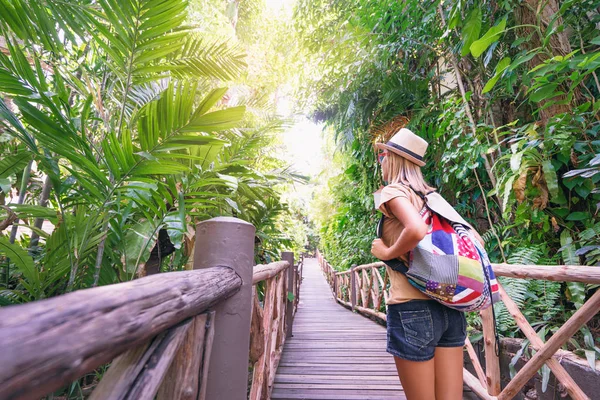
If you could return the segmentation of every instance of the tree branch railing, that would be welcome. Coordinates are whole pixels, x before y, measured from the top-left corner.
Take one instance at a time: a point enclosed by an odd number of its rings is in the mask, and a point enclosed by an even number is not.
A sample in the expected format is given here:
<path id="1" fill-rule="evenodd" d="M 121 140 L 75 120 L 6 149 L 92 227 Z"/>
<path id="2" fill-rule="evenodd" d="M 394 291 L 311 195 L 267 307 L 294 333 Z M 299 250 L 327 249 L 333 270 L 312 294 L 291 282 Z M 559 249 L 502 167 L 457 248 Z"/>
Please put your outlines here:
<path id="1" fill-rule="evenodd" d="M 560 358 L 555 354 L 567 341 L 600 310 L 600 289 L 596 291 L 545 344 L 522 314 L 517 305 L 507 294 L 500 284 L 501 299 L 536 353 L 502 390 L 501 388 L 499 362 L 494 350 L 496 345 L 491 307 L 480 312 L 483 328 L 486 368 L 482 367 L 468 337 L 465 346 L 477 376 L 472 375 L 468 370 L 464 369 L 464 381 L 481 399 L 491 399 L 506 400 L 513 398 L 545 363 L 572 398 L 578 400 L 591 399 L 582 390 L 560 363 Z M 351 270 L 337 272 L 318 251 L 317 258 L 320 266 L 338 302 L 348 308 L 364 315 L 386 322 L 385 305 L 389 297 L 389 280 L 384 262 L 379 262 L 358 266 L 352 266 Z M 600 268 L 581 266 L 556 266 L 492 264 L 496 276 L 567 282 L 600 283 Z"/>
<path id="2" fill-rule="evenodd" d="M 282 256 L 283 261 L 254 267 L 253 286 L 253 299 L 252 320 L 250 334 L 250 361 L 253 367 L 253 376 L 250 396 L 250 400 L 269 399 L 286 338 L 292 337 L 292 323 L 297 305 L 299 289 L 301 278 L 301 263 L 293 268 L 288 268 L 293 262 L 293 253 L 284 252 Z M 259 299 L 259 283 L 263 283 L 262 288 L 264 295 L 262 305 Z"/>
<path id="3" fill-rule="evenodd" d="M 254 366 L 250 400 L 268 399 L 284 341 L 291 333 L 294 312 L 298 300 L 301 265 L 294 265 L 292 253 L 282 253 L 283 261 L 253 267 L 255 230 L 252 225 L 234 218 L 220 217 L 197 224 L 193 270 L 152 275 L 129 282 L 82 290 L 45 300 L 0 309 L 0 399 L 39 399 L 107 363 L 112 362 L 89 398 L 93 400 L 108 399 L 210 400 L 247 398 L 249 361 Z M 260 284 L 265 286 L 264 295 L 260 301 L 257 288 Z"/>

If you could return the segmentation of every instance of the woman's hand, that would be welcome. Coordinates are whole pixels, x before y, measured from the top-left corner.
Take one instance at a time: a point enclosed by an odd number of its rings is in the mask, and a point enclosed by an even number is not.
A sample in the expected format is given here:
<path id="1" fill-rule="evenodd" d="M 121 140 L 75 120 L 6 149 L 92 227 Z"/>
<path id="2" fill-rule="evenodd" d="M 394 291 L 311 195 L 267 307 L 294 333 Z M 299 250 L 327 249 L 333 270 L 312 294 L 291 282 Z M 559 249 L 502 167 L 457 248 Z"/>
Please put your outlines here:
<path id="1" fill-rule="evenodd" d="M 375 239 L 372 244 L 371 251 L 372 254 L 377 258 L 381 260 L 387 260 L 390 258 L 389 255 L 389 248 L 385 245 L 381 239 Z"/>

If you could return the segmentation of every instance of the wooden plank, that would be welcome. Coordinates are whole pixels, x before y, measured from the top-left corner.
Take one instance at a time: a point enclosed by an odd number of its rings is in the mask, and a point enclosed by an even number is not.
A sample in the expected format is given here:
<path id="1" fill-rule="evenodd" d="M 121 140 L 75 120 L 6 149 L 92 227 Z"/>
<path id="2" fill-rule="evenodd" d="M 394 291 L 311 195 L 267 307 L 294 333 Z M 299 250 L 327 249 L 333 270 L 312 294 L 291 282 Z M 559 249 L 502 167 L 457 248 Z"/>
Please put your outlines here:
<path id="1" fill-rule="evenodd" d="M 397 377 L 397 373 L 396 369 L 367 371 L 359 366 L 355 367 L 357 368 L 341 370 L 337 368 L 323 368 L 287 367 L 281 367 L 277 370 L 283 374 L 295 374 L 318 375 L 345 375 L 350 374 L 354 375 L 362 373 L 365 376 L 393 376 Z M 369 377 L 364 379 L 370 379 Z"/>
<path id="2" fill-rule="evenodd" d="M 193 318 L 189 329 L 165 377 L 157 395 L 157 400 L 197 400 L 199 389 L 199 373 L 204 351 L 206 328 L 207 314 L 202 314 Z"/>
<path id="3" fill-rule="evenodd" d="M 372 385 L 367 383 L 363 384 L 350 384 L 347 382 L 342 383 L 313 383 L 291 384 L 286 384 L 280 383 L 278 386 L 278 390 L 291 389 L 325 389 L 330 390 L 334 389 L 341 390 L 349 390 L 362 389 L 367 390 L 396 391 L 402 391 L 401 383 L 394 384 Z"/>
<path id="4" fill-rule="evenodd" d="M 278 393 L 284 393 L 289 396 L 290 395 L 300 394 L 305 396 L 310 399 L 317 398 L 321 398 L 318 396 L 327 395 L 338 395 L 341 391 L 334 389 L 329 390 L 327 389 L 291 389 L 279 390 L 279 387 L 277 390 Z M 380 390 L 353 389 L 355 390 L 350 390 L 342 391 L 350 394 L 354 395 L 371 396 L 381 396 L 383 395 Z M 403 392 L 399 390 L 397 393 L 385 393 L 389 396 L 402 396 Z"/>
<path id="5" fill-rule="evenodd" d="M 211 310 L 208 314 L 206 324 L 206 339 L 204 344 L 202 365 L 199 374 L 200 385 L 199 390 L 198 400 L 206 400 L 208 381 L 208 374 L 212 352 L 215 333 L 215 320 L 216 312 Z"/>
<path id="6" fill-rule="evenodd" d="M 154 351 L 140 374 L 132 386 L 127 395 L 126 399 L 131 400 L 153 400 L 172 362 L 179 347 L 183 342 L 187 332 L 192 324 L 190 319 L 169 330 L 159 345 Z"/>
<path id="7" fill-rule="evenodd" d="M 396 395 L 382 395 L 378 394 L 372 395 L 356 395 L 352 393 L 332 394 L 311 394 L 309 398 L 304 394 L 291 394 L 284 392 L 280 393 L 276 392 L 272 395 L 272 399 L 280 399 L 293 400 L 297 399 L 304 400 L 371 400 L 406 400 L 406 396 L 402 394 Z"/>
<path id="8" fill-rule="evenodd" d="M 122 400 L 127 394 L 131 386 L 145 365 L 148 359 L 153 353 L 164 337 L 166 333 L 165 331 L 153 340 L 130 350 L 122 354 L 113 361 L 101 380 L 90 396 L 90 400 Z"/>
<path id="9" fill-rule="evenodd" d="M 330 375 L 324 374 L 319 376 L 303 374 L 295 375 L 297 374 L 290 374 L 278 373 L 276 377 L 276 381 L 283 382 L 297 382 L 305 380 L 335 380 L 339 380 L 354 381 L 363 379 L 361 374 L 354 375 L 345 375 L 341 376 L 337 375 Z M 399 380 L 398 376 L 374 376 L 369 378 L 369 382 L 382 381 L 393 381 L 398 382 Z"/>
<path id="10" fill-rule="evenodd" d="M 0 392 L 8 398 L 29 397 L 38 398 L 71 382 L 86 373 L 110 361 L 126 350 L 142 344 L 163 331 L 187 318 L 198 314 L 237 291 L 241 284 L 241 278 L 229 267 L 215 267 L 203 270 L 166 273 L 149 276 L 129 282 L 82 290 L 45 300 L 0 309 L 0 383 Z"/>

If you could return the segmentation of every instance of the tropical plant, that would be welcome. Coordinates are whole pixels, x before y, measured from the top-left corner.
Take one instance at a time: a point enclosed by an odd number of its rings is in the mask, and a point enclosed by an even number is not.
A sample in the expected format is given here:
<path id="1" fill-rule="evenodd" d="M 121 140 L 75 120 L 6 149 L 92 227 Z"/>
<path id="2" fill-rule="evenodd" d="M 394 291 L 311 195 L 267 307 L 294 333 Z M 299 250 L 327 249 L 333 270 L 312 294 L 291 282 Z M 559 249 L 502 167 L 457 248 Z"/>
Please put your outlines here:
<path id="1" fill-rule="evenodd" d="M 276 167 L 266 164 L 259 148 L 268 144 L 280 121 L 267 123 L 229 100 L 238 88 L 228 92 L 222 83 L 237 78 L 246 66 L 241 48 L 222 42 L 205 42 L 192 27 L 186 25 L 188 2 L 183 0 L 80 1 L 21 1 L 0 3 L 0 28 L 5 45 L 0 57 L 0 112 L 3 132 L 0 183 L 4 200 L 20 182 L 21 204 L 10 203 L 0 214 L 2 221 L 15 214 L 11 225 L 33 229 L 32 237 L 0 237 L 0 253 L 5 255 L 3 304 L 47 297 L 75 289 L 131 279 L 139 275 L 184 267 L 193 248 L 193 224 L 216 215 L 240 215 L 263 229 L 261 218 L 252 218 L 252 214 L 283 208 L 271 186 L 291 176 L 264 173 Z M 32 222 L 36 218 L 54 223 L 51 234 Z M 278 239 L 268 245 L 278 249 L 286 242 Z"/>

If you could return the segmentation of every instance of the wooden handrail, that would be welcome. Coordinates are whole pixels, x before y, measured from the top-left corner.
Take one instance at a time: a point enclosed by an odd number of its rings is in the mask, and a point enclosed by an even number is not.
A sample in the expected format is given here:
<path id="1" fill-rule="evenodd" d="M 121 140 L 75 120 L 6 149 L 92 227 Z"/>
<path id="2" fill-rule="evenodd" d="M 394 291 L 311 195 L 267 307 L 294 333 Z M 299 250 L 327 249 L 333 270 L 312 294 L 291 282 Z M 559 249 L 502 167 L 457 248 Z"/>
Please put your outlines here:
<path id="1" fill-rule="evenodd" d="M 600 269 L 596 266 L 580 266 L 558 265 L 554 266 L 542 265 L 527 265 L 505 264 L 492 264 L 492 268 L 497 276 L 513 277 L 523 279 L 534 279 L 551 281 L 572 282 L 592 283 L 596 284 L 600 283 Z"/>
<path id="2" fill-rule="evenodd" d="M 501 299 L 515 319 L 516 323 L 530 341 L 532 347 L 537 351 L 535 357 L 527 362 L 525 366 L 504 390 L 501 390 L 499 364 L 494 351 L 496 345 L 493 333 L 493 323 L 490 307 L 480 313 L 484 327 L 484 341 L 486 348 L 486 367 L 485 376 L 482 368 L 472 349 L 467 344 L 467 350 L 477 372 L 477 378 L 465 369 L 464 380 L 481 398 L 492 399 L 511 399 L 544 363 L 548 365 L 573 399 L 589 400 L 589 398 L 554 357 L 557 350 L 584 324 L 600 310 L 600 289 L 563 325 L 563 327 L 545 344 L 500 285 Z M 318 260 L 335 294 L 336 300 L 341 304 L 364 315 L 375 317 L 382 321 L 386 321 L 386 316 L 380 309 L 387 301 L 389 297 L 387 269 L 383 269 L 383 277 L 379 270 L 386 264 L 378 262 L 355 266 L 348 270 L 335 272 L 319 251 Z M 593 283 L 600 283 L 600 267 L 559 265 L 554 266 L 540 265 L 491 264 L 496 275 L 523 279 L 534 279 L 554 281 Z M 333 283 L 329 276 L 334 276 Z"/>
<path id="3" fill-rule="evenodd" d="M 260 282 L 271 278 L 278 274 L 282 271 L 287 269 L 290 265 L 288 261 L 281 261 L 263 265 L 256 265 L 253 270 L 253 286 Z"/>
<path id="4" fill-rule="evenodd" d="M 248 361 L 255 363 L 251 400 L 257 400 L 269 397 L 286 336 L 291 333 L 292 322 L 299 295 L 302 264 L 294 265 L 292 253 L 282 253 L 283 261 L 253 267 L 255 230 L 252 225 L 235 218 L 220 217 L 199 223 L 197 227 L 193 270 L 152 275 L 129 282 L 78 291 L 50 299 L 0 309 L 0 399 L 38 399 L 106 363 L 113 361 L 91 395 L 90 400 L 134 399 L 139 400 L 209 400 L 246 398 L 248 390 Z M 264 284 L 264 299 L 260 305 L 256 283 Z M 251 335 L 253 345 L 261 351 L 248 353 Z"/>
<path id="5" fill-rule="evenodd" d="M 229 267 L 215 267 L 201 270 L 157 274 L 129 282 L 82 290 L 45 300 L 0 309 L 0 390 L 3 398 L 38 398 L 57 389 L 112 359 L 129 348 L 141 344 L 187 318 L 201 313 L 239 290 L 243 280 Z"/>

